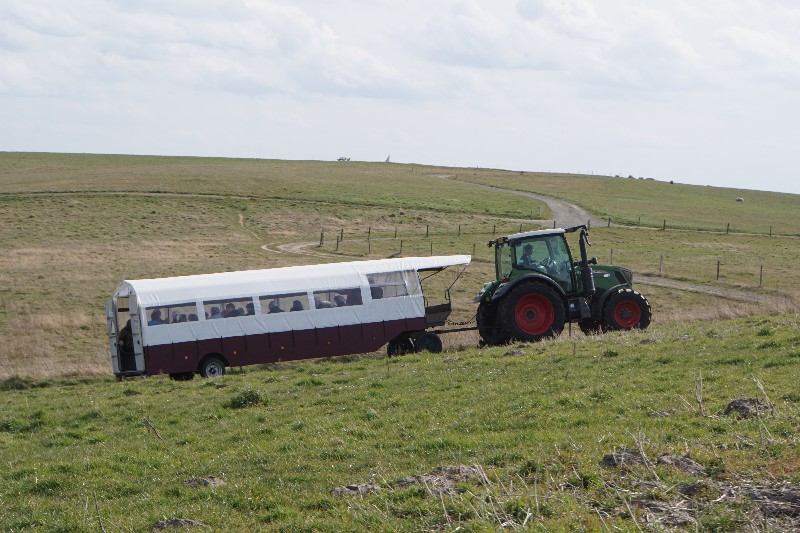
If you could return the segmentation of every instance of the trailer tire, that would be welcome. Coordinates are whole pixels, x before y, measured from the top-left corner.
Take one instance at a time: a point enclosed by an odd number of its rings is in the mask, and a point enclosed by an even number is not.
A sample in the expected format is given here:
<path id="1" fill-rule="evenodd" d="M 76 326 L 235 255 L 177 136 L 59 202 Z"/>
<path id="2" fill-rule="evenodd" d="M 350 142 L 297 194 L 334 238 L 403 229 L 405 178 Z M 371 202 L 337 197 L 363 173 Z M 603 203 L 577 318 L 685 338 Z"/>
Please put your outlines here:
<path id="1" fill-rule="evenodd" d="M 188 381 L 194 379 L 194 372 L 183 372 L 179 373 L 173 373 L 169 374 L 170 378 L 175 381 Z"/>
<path id="2" fill-rule="evenodd" d="M 432 332 L 424 332 L 416 337 L 413 344 L 415 352 L 421 352 L 426 351 L 432 353 L 441 353 L 443 348 L 442 340 L 438 335 Z"/>
<path id="3" fill-rule="evenodd" d="M 387 346 L 387 355 L 390 357 L 403 355 L 414 352 L 414 344 L 408 335 L 404 333 L 389 342 Z"/>
<path id="4" fill-rule="evenodd" d="M 603 325 L 606 330 L 646 329 L 651 322 L 652 314 L 650 305 L 646 298 L 638 292 L 629 288 L 620 288 L 616 293 L 610 296 L 604 306 L 603 315 Z"/>
<path id="5" fill-rule="evenodd" d="M 215 378 L 223 376 L 225 373 L 225 364 L 223 360 L 216 356 L 209 356 L 202 361 L 199 368 L 199 371 L 202 377 L 207 378 Z"/>
<path id="6" fill-rule="evenodd" d="M 538 341 L 545 338 L 556 337 L 562 332 L 566 318 L 565 313 L 565 304 L 560 294 L 552 287 L 545 283 L 535 281 L 520 284 L 513 288 L 511 293 L 505 296 L 500 307 L 498 315 L 503 320 L 502 325 L 507 335 L 511 339 L 522 341 Z"/>

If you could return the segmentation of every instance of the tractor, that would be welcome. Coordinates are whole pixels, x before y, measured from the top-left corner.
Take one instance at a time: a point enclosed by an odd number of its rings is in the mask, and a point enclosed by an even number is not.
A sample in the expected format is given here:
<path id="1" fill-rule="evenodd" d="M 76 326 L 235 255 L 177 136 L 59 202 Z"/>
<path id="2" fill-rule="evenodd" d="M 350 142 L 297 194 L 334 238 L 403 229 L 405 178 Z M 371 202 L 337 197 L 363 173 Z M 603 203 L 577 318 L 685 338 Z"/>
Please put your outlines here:
<path id="1" fill-rule="evenodd" d="M 559 336 L 567 322 L 577 322 L 581 330 L 587 335 L 616 330 L 645 329 L 651 322 L 651 309 L 647 299 L 632 287 L 633 274 L 629 269 L 610 265 L 598 265 L 596 258 L 587 258 L 588 228 L 584 224 L 572 228 L 532 231 L 501 237 L 490 241 L 488 245 L 495 248 L 496 280 L 486 283 L 474 301 L 479 304 L 476 317 L 482 345 L 495 345 L 513 341 L 534 341 Z M 579 231 L 580 259 L 574 260 L 565 235 Z"/>

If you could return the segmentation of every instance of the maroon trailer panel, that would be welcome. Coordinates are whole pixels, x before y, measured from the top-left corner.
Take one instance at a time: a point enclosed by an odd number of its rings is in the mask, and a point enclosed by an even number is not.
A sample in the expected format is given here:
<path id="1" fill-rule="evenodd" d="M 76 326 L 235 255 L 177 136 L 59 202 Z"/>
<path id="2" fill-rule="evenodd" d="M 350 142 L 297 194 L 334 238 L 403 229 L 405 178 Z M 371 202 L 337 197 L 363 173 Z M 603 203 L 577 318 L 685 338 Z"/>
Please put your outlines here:
<path id="1" fill-rule="evenodd" d="M 248 355 L 247 346 L 247 342 L 248 336 L 239 336 L 235 337 L 227 337 L 222 339 L 222 355 L 227 359 L 229 366 L 243 366 L 252 362 L 248 359 L 255 359 Z"/>

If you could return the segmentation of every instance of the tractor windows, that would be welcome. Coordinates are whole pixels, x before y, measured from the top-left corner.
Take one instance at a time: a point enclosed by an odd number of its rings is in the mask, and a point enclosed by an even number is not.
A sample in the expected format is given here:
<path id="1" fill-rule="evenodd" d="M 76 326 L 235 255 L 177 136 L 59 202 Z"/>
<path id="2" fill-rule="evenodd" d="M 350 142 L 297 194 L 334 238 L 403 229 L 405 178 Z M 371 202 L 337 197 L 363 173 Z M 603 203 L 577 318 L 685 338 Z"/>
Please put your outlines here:
<path id="1" fill-rule="evenodd" d="M 504 244 L 496 250 L 497 279 L 501 279 L 511 274 L 513 263 L 511 255 L 511 248 L 508 244 Z"/>

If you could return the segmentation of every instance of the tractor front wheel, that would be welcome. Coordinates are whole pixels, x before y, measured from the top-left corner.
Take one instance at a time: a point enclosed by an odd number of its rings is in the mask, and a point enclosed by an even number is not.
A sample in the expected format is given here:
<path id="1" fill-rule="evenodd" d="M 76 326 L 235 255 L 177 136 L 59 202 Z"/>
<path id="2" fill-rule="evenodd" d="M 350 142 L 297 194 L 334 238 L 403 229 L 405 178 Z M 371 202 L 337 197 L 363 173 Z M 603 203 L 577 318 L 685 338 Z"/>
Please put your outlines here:
<path id="1" fill-rule="evenodd" d="M 487 302 L 483 301 L 479 304 L 476 316 L 477 327 L 481 339 L 480 346 L 490 346 L 502 344 L 505 342 L 504 336 L 497 323 L 498 305 L 493 302 Z"/>
<path id="2" fill-rule="evenodd" d="M 499 315 L 503 320 L 503 327 L 509 338 L 522 341 L 536 341 L 546 338 L 558 336 L 563 329 L 565 321 L 565 306 L 560 294 L 553 288 L 543 283 L 537 282 L 528 282 L 513 288 L 511 294 L 507 295 L 502 303 Z"/>
<path id="3" fill-rule="evenodd" d="M 603 316 L 603 325 L 606 330 L 646 329 L 650 323 L 652 315 L 650 304 L 644 296 L 631 288 L 621 288 L 609 298 L 604 307 Z"/>

